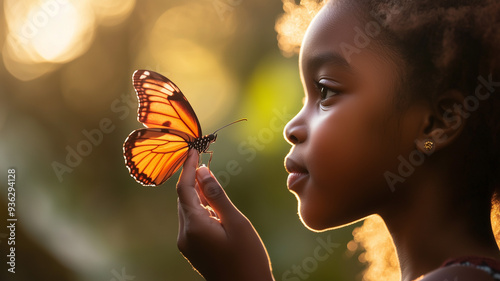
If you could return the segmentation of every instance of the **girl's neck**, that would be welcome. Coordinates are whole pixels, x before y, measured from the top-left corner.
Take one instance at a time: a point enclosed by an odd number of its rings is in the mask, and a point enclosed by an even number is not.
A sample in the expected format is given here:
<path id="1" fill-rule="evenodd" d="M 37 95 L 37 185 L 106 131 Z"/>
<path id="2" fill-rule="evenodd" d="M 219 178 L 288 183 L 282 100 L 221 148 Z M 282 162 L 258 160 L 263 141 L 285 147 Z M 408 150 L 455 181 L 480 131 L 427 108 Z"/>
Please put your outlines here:
<path id="1" fill-rule="evenodd" d="M 443 181 L 443 174 L 434 173 L 435 177 L 425 172 L 426 177 L 418 178 L 418 174 L 412 181 L 413 183 L 405 185 L 399 195 L 395 194 L 392 206 L 380 214 L 384 220 L 394 241 L 400 264 L 403 281 L 410 281 L 439 267 L 447 259 L 462 256 L 485 256 L 500 259 L 500 253 L 491 229 L 489 208 L 481 211 L 474 209 L 475 217 L 471 216 L 471 206 L 465 206 L 449 193 L 454 189 L 463 188 L 452 183 Z"/>

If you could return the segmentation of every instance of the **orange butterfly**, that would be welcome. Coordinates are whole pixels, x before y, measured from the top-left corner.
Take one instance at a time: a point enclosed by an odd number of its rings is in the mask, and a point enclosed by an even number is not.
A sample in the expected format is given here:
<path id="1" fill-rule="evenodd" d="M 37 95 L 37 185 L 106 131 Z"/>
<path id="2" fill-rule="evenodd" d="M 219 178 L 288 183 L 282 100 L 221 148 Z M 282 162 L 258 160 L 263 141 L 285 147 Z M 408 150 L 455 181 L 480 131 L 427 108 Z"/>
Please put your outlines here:
<path id="1" fill-rule="evenodd" d="M 136 70 L 133 75 L 133 84 L 139 100 L 138 119 L 146 128 L 138 129 L 132 132 L 125 141 L 123 147 L 125 163 L 132 177 L 138 182 L 146 186 L 157 186 L 169 179 L 182 165 L 187 157 L 189 149 L 195 149 L 200 153 L 213 153 L 208 150 L 210 144 L 216 141 L 218 130 L 211 134 L 202 136 L 201 128 L 197 116 L 188 101 L 176 85 L 167 78 L 160 74 L 149 70 Z M 247 119 L 241 119 L 227 125 L 222 128 Z"/>

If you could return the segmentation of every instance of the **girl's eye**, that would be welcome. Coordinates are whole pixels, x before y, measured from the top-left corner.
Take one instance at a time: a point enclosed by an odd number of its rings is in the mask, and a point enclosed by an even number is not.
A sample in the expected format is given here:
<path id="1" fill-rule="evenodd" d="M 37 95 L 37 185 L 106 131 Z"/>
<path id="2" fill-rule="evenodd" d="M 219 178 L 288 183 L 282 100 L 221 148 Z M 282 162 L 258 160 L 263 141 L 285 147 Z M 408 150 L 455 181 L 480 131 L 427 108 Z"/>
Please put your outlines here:
<path id="1" fill-rule="evenodd" d="M 320 85 L 319 86 L 319 87 L 321 95 L 321 100 L 325 100 L 331 97 L 339 94 L 338 92 L 328 88 L 326 86 Z"/>
<path id="2" fill-rule="evenodd" d="M 340 94 L 342 92 L 339 90 L 340 86 L 337 82 L 331 80 L 325 79 L 320 79 L 317 83 L 317 87 L 320 94 L 320 101 L 322 105 L 330 105 L 331 101 L 330 102 L 330 98 L 334 97 Z"/>

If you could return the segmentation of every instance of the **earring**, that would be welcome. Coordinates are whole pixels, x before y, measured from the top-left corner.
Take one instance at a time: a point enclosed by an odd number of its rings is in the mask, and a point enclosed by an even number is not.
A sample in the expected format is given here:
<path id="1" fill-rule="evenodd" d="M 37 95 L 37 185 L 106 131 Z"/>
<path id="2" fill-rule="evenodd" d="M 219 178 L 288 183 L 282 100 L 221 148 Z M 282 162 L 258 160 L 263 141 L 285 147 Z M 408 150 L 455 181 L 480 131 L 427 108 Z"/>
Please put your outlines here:
<path id="1" fill-rule="evenodd" d="M 431 151 L 434 147 L 434 142 L 431 140 L 426 140 L 424 143 L 424 147 L 426 151 Z"/>

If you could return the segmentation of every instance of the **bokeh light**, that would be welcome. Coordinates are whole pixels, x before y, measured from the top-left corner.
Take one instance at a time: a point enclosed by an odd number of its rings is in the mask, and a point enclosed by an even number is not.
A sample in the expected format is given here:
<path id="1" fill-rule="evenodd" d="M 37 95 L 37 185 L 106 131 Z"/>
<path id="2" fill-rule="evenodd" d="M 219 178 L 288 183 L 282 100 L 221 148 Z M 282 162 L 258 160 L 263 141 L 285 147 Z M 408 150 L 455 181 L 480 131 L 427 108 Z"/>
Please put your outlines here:
<path id="1" fill-rule="evenodd" d="M 381 217 L 377 215 L 372 215 L 364 220 L 364 224 L 353 231 L 354 241 L 363 249 L 366 251 L 359 256 L 359 261 L 368 265 L 368 266 L 363 275 L 362 281 L 374 281 L 378 280 L 397 281 L 401 280 L 401 274 L 398 260 L 393 242 L 385 224 Z M 359 247 L 353 247 L 355 251 Z"/>
<path id="2" fill-rule="evenodd" d="M 500 203 L 498 199 L 496 199 L 494 204 L 492 204 L 491 217 L 491 221 L 492 225 L 493 233 L 497 242 L 497 244 L 500 248 Z"/>
<path id="3" fill-rule="evenodd" d="M 58 68 L 62 64 L 71 61 L 85 53 L 93 42 L 97 25 L 109 26 L 121 23 L 131 12 L 135 4 L 135 0 L 117 1 L 106 0 L 102 1 L 92 0 L 79 1 L 73 0 L 28 0 L 24 1 L 6 0 L 3 3 L 3 9 L 7 26 L 6 39 L 2 52 L 4 65 L 11 74 L 18 79 L 25 81 L 35 79 Z"/>
<path id="4" fill-rule="evenodd" d="M 24 233 L 19 267 L 37 264 L 36 270 L 19 272 L 19 280 L 120 280 L 116 275 L 124 270 L 136 280 L 202 280 L 180 254 L 175 243 L 177 235 L 176 175 L 161 187 L 148 189 L 138 185 L 127 172 L 122 153 L 123 141 L 132 130 L 142 127 L 137 121 L 137 100 L 130 80 L 134 69 L 149 69 L 161 73 L 176 83 L 188 98 L 200 120 L 205 134 L 244 116 L 249 120 L 224 130 L 213 145 L 214 155 L 211 168 L 226 184 L 226 190 L 235 204 L 249 217 L 265 242 L 272 260 L 276 279 L 311 255 L 321 234 L 309 232 L 299 221 L 295 197 L 287 191 L 283 159 L 290 147 L 283 139 L 283 127 L 300 109 L 303 96 L 296 55 L 307 25 L 324 1 L 303 0 L 298 4 L 291 0 L 280 2 L 227 0 L 140 0 L 0 0 L 4 19 L 0 26 L 2 62 L 0 66 L 0 168 L 15 167 L 19 172 L 20 235 Z M 332 239 L 351 253 L 335 252 L 310 275 L 310 280 L 351 280 L 368 263 L 372 269 L 366 272 L 367 279 L 374 272 L 394 267 L 391 239 L 382 223 L 369 218 L 364 226 L 351 233 L 360 223 L 332 232 Z M 87 155 L 71 155 L 83 142 L 91 145 Z M 113 129 L 108 133 L 99 132 L 103 120 L 110 121 Z M 59 177 L 53 168 L 55 162 L 69 169 Z M 239 173 L 228 173 L 228 163 L 238 163 Z M 6 194 L 0 192 L 0 208 L 5 208 Z M 382 251 L 387 251 L 380 263 L 375 260 Z M 396 275 L 385 275 L 384 280 L 395 280 Z M 5 270 L 0 273 L 0 279 L 6 279 Z M 251 140 L 258 140 L 258 146 L 252 146 Z M 21 257 L 32 259 L 23 263 Z"/>
<path id="5" fill-rule="evenodd" d="M 91 6 L 95 14 L 97 22 L 101 25 L 107 26 L 111 26 L 119 24 L 123 22 L 131 13 L 135 5 L 135 0 L 123 0 L 119 1 L 113 0 L 89 0 Z"/>
<path id="6" fill-rule="evenodd" d="M 147 43 L 143 51 L 150 55 L 156 64 L 165 65 L 165 69 L 156 70 L 162 72 L 175 82 L 188 98 L 200 119 L 210 121 L 201 123 L 205 128 L 217 123 L 226 116 L 222 114 L 224 108 L 231 108 L 234 104 L 237 93 L 236 79 L 229 73 L 221 63 L 222 59 L 220 55 L 216 53 L 217 49 L 210 48 L 205 42 L 216 43 L 211 38 L 211 28 L 220 22 L 219 18 L 213 13 L 212 6 L 199 3 L 188 3 L 167 10 L 157 19 L 148 37 Z M 193 22 L 192 18 L 201 19 Z M 136 64 L 140 64 L 138 59 Z"/>
<path id="7" fill-rule="evenodd" d="M 283 0 L 283 9 L 285 12 L 276 22 L 275 28 L 278 34 L 278 45 L 284 55 L 289 57 L 299 53 L 301 43 L 308 25 L 326 1 L 324 0 L 319 1 L 315 0 L 301 0 L 300 4 L 296 4 L 294 0 Z"/>
<path id="8" fill-rule="evenodd" d="M 45 1 L 38 1 L 32 0 L 26 1 L 4 0 L 4 12 L 8 30 L 6 42 L 3 49 L 4 64 L 12 75 L 21 80 L 30 80 L 36 78 L 53 69 L 50 64 L 57 64 L 69 61 L 85 52 L 92 41 L 94 29 L 94 14 L 86 1 L 57 1 L 53 0 Z"/>

